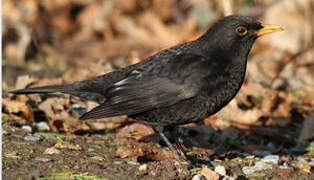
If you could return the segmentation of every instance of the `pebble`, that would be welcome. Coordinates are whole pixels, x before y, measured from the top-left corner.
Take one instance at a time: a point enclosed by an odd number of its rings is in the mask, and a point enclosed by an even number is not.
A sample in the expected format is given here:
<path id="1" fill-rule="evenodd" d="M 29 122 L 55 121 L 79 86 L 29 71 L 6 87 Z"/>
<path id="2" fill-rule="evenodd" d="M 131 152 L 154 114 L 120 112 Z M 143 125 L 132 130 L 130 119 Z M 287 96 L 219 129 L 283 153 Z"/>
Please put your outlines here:
<path id="1" fill-rule="evenodd" d="M 259 162 L 256 162 L 254 166 L 246 166 L 242 168 L 242 172 L 246 175 L 252 174 L 253 172 L 265 170 L 270 169 L 272 169 L 272 165 L 261 161 L 257 161 Z"/>
<path id="2" fill-rule="evenodd" d="M 135 161 L 128 161 L 128 164 L 133 165 L 140 165 L 140 163 Z"/>
<path id="3" fill-rule="evenodd" d="M 47 148 L 44 153 L 45 154 L 50 154 L 48 155 L 57 154 L 61 154 L 61 151 L 57 149 L 54 147 L 49 147 L 51 148 Z"/>
<path id="4" fill-rule="evenodd" d="M 224 176 L 222 180 L 235 180 L 235 178 L 233 177 L 228 176 Z"/>
<path id="5" fill-rule="evenodd" d="M 87 150 L 88 152 L 92 152 L 96 150 L 92 148 L 88 148 Z"/>
<path id="6" fill-rule="evenodd" d="M 9 134 L 8 131 L 4 130 L 2 130 L 2 134 L 4 135 L 8 135 Z"/>
<path id="7" fill-rule="evenodd" d="M 37 135 L 28 135 L 24 137 L 24 140 L 27 141 L 37 142 L 41 140 L 43 138 L 41 136 Z"/>
<path id="8" fill-rule="evenodd" d="M 51 160 L 48 158 L 36 157 L 35 160 L 42 162 L 47 162 Z"/>
<path id="9" fill-rule="evenodd" d="M 203 175 L 199 174 L 197 174 L 193 176 L 191 180 L 202 180 L 203 179 Z"/>
<path id="10" fill-rule="evenodd" d="M 226 175 L 226 171 L 225 167 L 220 165 L 221 166 L 216 166 L 214 170 L 215 172 L 223 176 Z"/>
<path id="11" fill-rule="evenodd" d="M 49 126 L 47 123 L 42 121 L 43 122 L 40 122 L 36 124 L 36 128 L 40 131 L 46 131 L 44 132 L 50 131 L 50 127 Z"/>
<path id="12" fill-rule="evenodd" d="M 271 155 L 271 152 L 270 151 L 262 150 L 254 150 L 252 153 L 253 155 L 258 156 L 265 157 L 263 156 Z"/>
<path id="13" fill-rule="evenodd" d="M 269 163 L 278 164 L 279 160 L 279 155 L 268 155 L 261 159 L 262 162 Z"/>
<path id="14" fill-rule="evenodd" d="M 94 160 L 99 160 L 100 161 L 104 160 L 102 157 L 98 156 L 94 156 L 90 158 Z"/>
<path id="15" fill-rule="evenodd" d="M 21 126 L 23 127 L 21 128 L 27 132 L 31 133 L 32 131 L 32 127 L 27 125 L 23 125 L 25 126 Z"/>
<path id="16" fill-rule="evenodd" d="M 147 170 L 147 164 L 142 164 L 144 165 L 139 166 L 139 171 L 142 171 L 143 172 Z"/>

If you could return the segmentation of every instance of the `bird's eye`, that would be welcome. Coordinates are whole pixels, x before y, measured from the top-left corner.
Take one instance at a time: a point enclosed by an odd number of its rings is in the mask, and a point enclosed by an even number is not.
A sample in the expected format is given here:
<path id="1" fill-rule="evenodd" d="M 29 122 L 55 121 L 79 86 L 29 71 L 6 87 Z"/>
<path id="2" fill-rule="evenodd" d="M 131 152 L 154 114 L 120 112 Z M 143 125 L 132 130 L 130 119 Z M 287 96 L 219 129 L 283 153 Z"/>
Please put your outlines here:
<path id="1" fill-rule="evenodd" d="M 246 35 L 248 31 L 246 27 L 242 26 L 240 26 L 235 29 L 237 30 L 235 30 L 238 35 L 242 36 Z"/>

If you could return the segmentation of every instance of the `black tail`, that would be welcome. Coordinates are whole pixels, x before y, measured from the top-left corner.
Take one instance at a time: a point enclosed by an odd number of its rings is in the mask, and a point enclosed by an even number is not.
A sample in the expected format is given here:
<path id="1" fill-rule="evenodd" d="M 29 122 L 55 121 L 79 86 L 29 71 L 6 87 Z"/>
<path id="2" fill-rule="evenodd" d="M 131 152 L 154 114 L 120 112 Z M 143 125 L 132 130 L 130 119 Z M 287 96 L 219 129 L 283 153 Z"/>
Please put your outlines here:
<path id="1" fill-rule="evenodd" d="M 56 85 L 52 86 L 48 86 L 36 87 L 23 89 L 11 91 L 10 93 L 17 94 L 26 94 L 41 93 L 45 93 L 62 92 L 69 92 L 67 91 L 71 90 L 71 86 L 67 85 Z"/>

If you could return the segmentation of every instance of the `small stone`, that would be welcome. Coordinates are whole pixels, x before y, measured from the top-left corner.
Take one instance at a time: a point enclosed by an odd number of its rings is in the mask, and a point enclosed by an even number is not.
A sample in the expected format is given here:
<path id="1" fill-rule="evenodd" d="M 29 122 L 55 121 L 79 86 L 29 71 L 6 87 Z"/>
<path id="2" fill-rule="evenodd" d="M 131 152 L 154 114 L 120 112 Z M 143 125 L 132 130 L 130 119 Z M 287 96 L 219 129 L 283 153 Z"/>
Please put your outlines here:
<path id="1" fill-rule="evenodd" d="M 95 156 L 91 157 L 91 159 L 96 160 L 103 161 L 104 159 L 102 157 L 98 156 Z"/>
<path id="2" fill-rule="evenodd" d="M 270 169 L 272 169 L 272 165 L 261 161 L 257 161 L 259 162 L 256 162 L 254 166 L 246 166 L 242 168 L 242 172 L 247 175 L 248 175 L 256 171 L 260 171 Z"/>
<path id="3" fill-rule="evenodd" d="M 35 160 L 42 162 L 47 162 L 51 160 L 48 158 L 36 157 Z"/>
<path id="4" fill-rule="evenodd" d="M 139 166 L 139 171 L 143 172 L 147 170 L 147 164 L 142 164 L 144 165 Z"/>
<path id="5" fill-rule="evenodd" d="M 44 153 L 45 154 L 50 154 L 48 155 L 57 154 L 61 154 L 61 151 L 57 149 L 54 147 L 49 147 L 51 148 L 47 148 Z"/>
<path id="6" fill-rule="evenodd" d="M 36 128 L 40 131 L 46 131 L 44 132 L 50 131 L 50 127 L 49 126 L 47 123 L 42 121 L 43 122 L 40 122 L 36 124 Z"/>
<path id="7" fill-rule="evenodd" d="M 27 125 L 23 125 L 25 126 L 21 126 L 23 127 L 21 128 L 27 132 L 31 133 L 32 131 L 32 127 Z"/>
<path id="8" fill-rule="evenodd" d="M 43 138 L 41 136 L 37 135 L 28 135 L 24 137 L 24 140 L 27 141 L 37 142 L 41 140 Z"/>
<path id="9" fill-rule="evenodd" d="M 203 175 L 199 174 L 197 174 L 193 176 L 191 180 L 202 180 Z"/>
<path id="10" fill-rule="evenodd" d="M 259 161 L 255 163 L 254 168 L 255 166 L 258 170 L 259 171 L 263 170 L 272 169 L 272 165 L 261 161 Z"/>
<path id="11" fill-rule="evenodd" d="M 262 162 L 269 163 L 278 164 L 279 160 L 279 156 L 277 155 L 268 155 L 261 159 Z"/>
<path id="12" fill-rule="evenodd" d="M 233 177 L 228 176 L 224 176 L 222 180 L 235 180 L 235 178 Z"/>
<path id="13" fill-rule="evenodd" d="M 135 161 L 128 161 L 128 164 L 133 165 L 140 165 L 140 163 Z"/>
<path id="14" fill-rule="evenodd" d="M 92 152 L 96 150 L 92 148 L 88 148 L 87 150 L 88 152 Z"/>
<path id="15" fill-rule="evenodd" d="M 9 134 L 8 131 L 4 130 L 2 130 L 2 134 L 4 135 L 8 135 Z"/>
<path id="16" fill-rule="evenodd" d="M 215 168 L 215 172 L 223 176 L 226 175 L 226 170 L 224 166 L 216 166 Z"/>
<path id="17" fill-rule="evenodd" d="M 255 150 L 251 153 L 256 156 L 260 156 L 263 157 L 271 154 L 271 152 L 270 151 L 262 150 Z"/>

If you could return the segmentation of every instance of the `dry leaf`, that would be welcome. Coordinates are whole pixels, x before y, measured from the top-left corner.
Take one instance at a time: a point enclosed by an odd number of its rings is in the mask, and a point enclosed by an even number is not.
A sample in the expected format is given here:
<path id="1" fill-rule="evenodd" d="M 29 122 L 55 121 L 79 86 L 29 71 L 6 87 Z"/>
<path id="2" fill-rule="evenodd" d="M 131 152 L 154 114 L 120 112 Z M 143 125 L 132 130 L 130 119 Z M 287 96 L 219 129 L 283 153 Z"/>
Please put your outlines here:
<path id="1" fill-rule="evenodd" d="M 202 168 L 202 171 L 201 169 L 200 174 L 202 174 L 206 179 L 207 180 L 219 180 L 219 175 L 215 172 L 208 168 Z"/>
<path id="2" fill-rule="evenodd" d="M 32 123 L 36 122 L 35 121 L 34 118 L 34 113 L 32 107 L 28 104 L 26 102 L 22 102 L 13 100 L 9 100 L 8 98 L 4 98 L 3 100 L 2 98 L 2 102 L 5 107 L 9 112 L 19 116 L 22 118 L 23 118 Z"/>

